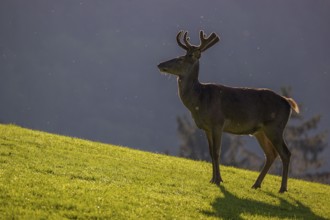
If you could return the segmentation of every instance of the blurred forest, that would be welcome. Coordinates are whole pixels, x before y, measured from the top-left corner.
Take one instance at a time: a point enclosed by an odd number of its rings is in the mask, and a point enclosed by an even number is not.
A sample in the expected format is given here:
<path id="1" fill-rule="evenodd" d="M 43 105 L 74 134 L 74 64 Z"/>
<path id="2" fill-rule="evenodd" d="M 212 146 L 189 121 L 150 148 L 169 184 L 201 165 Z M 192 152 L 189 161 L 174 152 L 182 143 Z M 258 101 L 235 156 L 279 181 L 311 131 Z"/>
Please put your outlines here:
<path id="1" fill-rule="evenodd" d="M 324 0 L 261 1 L 255 0 L 183 1 L 117 0 L 110 1 L 64 0 L 51 1 L 47 0 L 0 0 L 0 122 L 11 123 L 34 129 L 136 148 L 156 152 L 168 151 L 171 155 L 179 155 L 179 140 L 177 134 L 177 116 L 188 114 L 177 95 L 176 79 L 161 75 L 156 67 L 158 63 L 183 54 L 182 50 L 176 45 L 175 36 L 180 29 L 188 30 L 192 43 L 198 42 L 198 30 L 203 29 L 207 34 L 214 32 L 220 35 L 220 42 L 202 56 L 201 61 L 200 78 L 201 82 L 213 82 L 230 86 L 265 87 L 280 92 L 280 87 L 290 85 L 293 89 L 292 97 L 298 102 L 304 104 L 302 108 L 304 119 L 294 119 L 299 124 L 319 114 L 322 116 L 317 123 L 315 134 L 328 130 L 330 122 L 330 104 L 327 90 L 330 82 L 330 30 L 329 26 L 330 14 L 330 1 Z M 323 152 L 324 160 L 329 160 L 330 151 L 326 148 Z M 329 163 L 322 166 L 330 169 Z"/>

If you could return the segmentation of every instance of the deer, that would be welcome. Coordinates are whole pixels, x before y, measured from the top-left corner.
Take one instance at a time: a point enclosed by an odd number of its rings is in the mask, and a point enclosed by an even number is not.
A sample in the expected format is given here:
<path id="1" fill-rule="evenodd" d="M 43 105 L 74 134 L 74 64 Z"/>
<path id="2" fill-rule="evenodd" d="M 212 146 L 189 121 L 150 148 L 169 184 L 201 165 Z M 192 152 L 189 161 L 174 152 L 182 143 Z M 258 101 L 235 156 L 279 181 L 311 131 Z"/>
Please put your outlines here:
<path id="1" fill-rule="evenodd" d="M 203 130 L 206 134 L 213 170 L 210 182 L 219 186 L 223 180 L 220 173 L 220 162 L 221 142 L 222 132 L 238 135 L 247 135 L 254 136 L 264 152 L 265 158 L 265 162 L 261 171 L 252 187 L 256 189 L 260 188 L 263 181 L 271 166 L 279 154 L 282 164 L 282 178 L 279 193 L 283 193 L 287 191 L 287 186 L 289 167 L 291 154 L 283 137 L 284 131 L 293 109 L 296 113 L 299 113 L 299 108 L 296 102 L 291 98 L 282 96 L 269 89 L 261 88 L 237 87 L 231 87 L 219 84 L 207 83 L 201 83 L 199 80 L 199 61 L 202 53 L 217 43 L 220 39 L 217 34 L 211 33 L 208 37 L 202 29 L 199 34 L 200 40 L 200 46 L 192 45 L 187 31 L 179 31 L 176 37 L 177 45 L 186 51 L 185 55 L 163 62 L 158 65 L 158 69 L 163 73 L 177 76 L 178 94 L 183 104 L 191 113 L 193 119 L 198 128 Z"/>

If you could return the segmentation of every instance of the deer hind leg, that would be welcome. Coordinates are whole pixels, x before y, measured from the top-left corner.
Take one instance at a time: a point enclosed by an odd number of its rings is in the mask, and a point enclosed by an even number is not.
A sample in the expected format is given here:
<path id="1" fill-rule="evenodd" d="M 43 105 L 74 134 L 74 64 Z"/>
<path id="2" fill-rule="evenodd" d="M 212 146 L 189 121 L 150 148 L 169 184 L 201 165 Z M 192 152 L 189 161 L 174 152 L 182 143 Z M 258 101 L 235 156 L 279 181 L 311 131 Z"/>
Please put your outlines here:
<path id="1" fill-rule="evenodd" d="M 268 138 L 272 143 L 279 155 L 282 161 L 283 168 L 282 173 L 282 178 L 281 187 L 279 191 L 281 193 L 287 191 L 287 184 L 289 168 L 291 154 L 283 138 L 283 129 L 276 129 L 272 128 L 274 129 L 269 129 L 265 130 L 266 135 Z"/>
<path id="2" fill-rule="evenodd" d="M 275 148 L 269 140 L 263 131 L 259 132 L 254 135 L 259 143 L 264 152 L 266 159 L 264 166 L 256 181 L 252 187 L 252 188 L 256 189 L 261 187 L 261 184 L 265 176 L 266 175 L 277 156 L 278 154 Z"/>

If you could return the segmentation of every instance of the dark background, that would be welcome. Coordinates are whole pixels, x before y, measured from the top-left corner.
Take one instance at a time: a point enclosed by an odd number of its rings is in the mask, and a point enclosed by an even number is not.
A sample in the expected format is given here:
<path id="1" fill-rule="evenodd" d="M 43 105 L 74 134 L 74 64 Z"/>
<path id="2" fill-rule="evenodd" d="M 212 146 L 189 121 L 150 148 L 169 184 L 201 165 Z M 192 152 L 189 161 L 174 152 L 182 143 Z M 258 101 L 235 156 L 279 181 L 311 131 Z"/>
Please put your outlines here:
<path id="1" fill-rule="evenodd" d="M 231 86 L 264 87 L 279 91 L 282 86 L 291 86 L 293 99 L 302 104 L 301 109 L 306 118 L 320 113 L 322 117 L 319 130 L 327 130 L 330 122 L 330 108 L 328 87 L 330 82 L 330 0 L 282 0 L 272 1 L 268 0 L 182 1 L 123 0 L 107 1 L 94 1 L 0 0 L 0 123 L 13 123 L 34 129 L 158 152 L 168 151 L 175 156 L 178 152 L 178 141 L 176 116 L 189 114 L 178 98 L 176 80 L 160 74 L 156 66 L 160 62 L 181 55 L 185 52 L 176 45 L 175 36 L 180 29 L 188 30 L 193 43 L 198 44 L 198 32 L 201 28 L 208 33 L 215 32 L 220 35 L 221 41 L 205 53 L 201 59 L 200 78 L 202 82 L 215 82 Z M 329 157 L 329 148 L 324 155 Z"/>

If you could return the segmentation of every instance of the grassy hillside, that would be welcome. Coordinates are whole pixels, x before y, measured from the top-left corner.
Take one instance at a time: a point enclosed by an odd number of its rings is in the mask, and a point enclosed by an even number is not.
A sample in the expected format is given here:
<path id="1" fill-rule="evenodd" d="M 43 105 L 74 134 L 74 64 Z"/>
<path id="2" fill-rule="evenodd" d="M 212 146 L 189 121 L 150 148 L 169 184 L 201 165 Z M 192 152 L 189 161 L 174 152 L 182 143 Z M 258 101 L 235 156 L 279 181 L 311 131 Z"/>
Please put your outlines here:
<path id="1" fill-rule="evenodd" d="M 280 177 L 266 176 L 262 189 L 258 190 L 249 189 L 259 173 L 222 166 L 222 174 L 225 181 L 220 188 L 208 183 L 211 176 L 211 165 L 207 163 L 194 161 L 139 151 L 126 148 L 66 137 L 25 129 L 11 125 L 0 125 L 0 219 L 64 219 L 198 219 L 257 219 L 261 218 L 284 219 L 330 219 L 330 186 L 319 184 L 289 179 L 289 192 L 284 194 L 277 194 L 280 184 Z"/>

